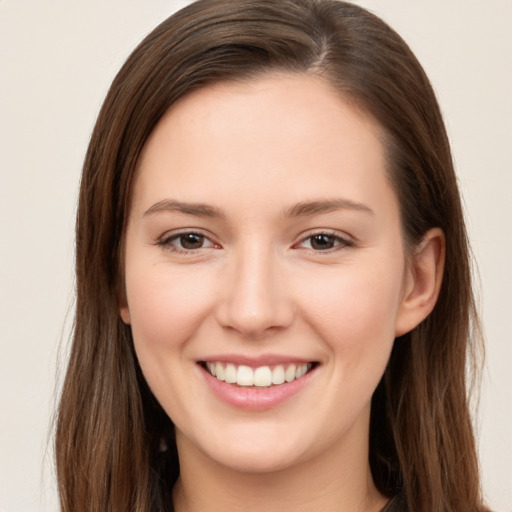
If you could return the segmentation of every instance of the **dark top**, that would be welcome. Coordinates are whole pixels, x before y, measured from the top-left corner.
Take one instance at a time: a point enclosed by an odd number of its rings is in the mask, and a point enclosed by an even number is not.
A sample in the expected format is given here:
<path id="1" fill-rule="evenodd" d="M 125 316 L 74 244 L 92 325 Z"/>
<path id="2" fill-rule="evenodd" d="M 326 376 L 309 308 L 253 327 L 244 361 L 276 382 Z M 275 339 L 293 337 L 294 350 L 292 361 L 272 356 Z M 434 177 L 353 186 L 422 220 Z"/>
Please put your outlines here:
<path id="1" fill-rule="evenodd" d="M 400 494 L 393 497 L 388 503 L 380 512 L 408 512 L 407 504 L 405 498 L 402 494 Z"/>

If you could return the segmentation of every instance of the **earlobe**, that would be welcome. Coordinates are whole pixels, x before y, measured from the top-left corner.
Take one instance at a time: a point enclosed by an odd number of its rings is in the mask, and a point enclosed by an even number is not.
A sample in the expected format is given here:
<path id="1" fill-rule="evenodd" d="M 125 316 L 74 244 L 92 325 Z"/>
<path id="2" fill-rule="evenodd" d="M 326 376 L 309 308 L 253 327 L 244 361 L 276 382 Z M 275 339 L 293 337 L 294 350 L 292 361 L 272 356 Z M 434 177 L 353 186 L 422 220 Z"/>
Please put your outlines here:
<path id="1" fill-rule="evenodd" d="M 400 336 L 412 330 L 428 316 L 436 304 L 440 290 L 443 276 L 445 257 L 445 237 L 443 231 L 439 228 L 433 228 L 427 232 L 425 236 L 412 255 L 404 282 L 404 293 L 397 316 L 395 331 L 395 336 Z"/>
<path id="2" fill-rule="evenodd" d="M 127 306 L 122 306 L 120 309 L 120 316 L 122 320 L 126 325 L 130 325 L 131 323 L 130 315 L 129 310 Z"/>
<path id="3" fill-rule="evenodd" d="M 130 314 L 128 306 L 125 286 L 124 275 L 119 278 L 117 286 L 117 294 L 119 310 L 119 313 L 122 320 L 127 326 L 131 324 Z"/>

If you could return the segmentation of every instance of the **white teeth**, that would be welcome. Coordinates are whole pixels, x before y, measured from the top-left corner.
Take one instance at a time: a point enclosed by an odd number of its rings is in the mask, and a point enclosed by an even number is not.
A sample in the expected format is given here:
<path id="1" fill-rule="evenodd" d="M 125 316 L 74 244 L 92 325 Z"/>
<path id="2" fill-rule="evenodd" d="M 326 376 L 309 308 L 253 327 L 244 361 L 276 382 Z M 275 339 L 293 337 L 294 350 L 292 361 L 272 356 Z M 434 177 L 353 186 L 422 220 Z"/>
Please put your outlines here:
<path id="1" fill-rule="evenodd" d="M 274 368 L 274 369 L 272 373 L 272 384 L 277 385 L 284 383 L 285 379 L 285 373 L 283 365 L 279 365 Z"/>
<path id="2" fill-rule="evenodd" d="M 226 364 L 219 362 L 207 362 L 206 366 L 210 374 L 220 380 L 232 384 L 236 383 L 240 386 L 249 387 L 253 386 L 260 387 L 268 387 L 272 385 L 279 385 L 286 382 L 289 383 L 304 376 L 312 366 L 310 363 L 296 364 L 289 364 L 285 370 L 285 365 L 277 365 L 272 369 L 268 366 L 262 366 L 254 369 L 248 366 L 244 365 L 237 366 L 231 363 Z"/>
<path id="3" fill-rule="evenodd" d="M 225 380 L 224 373 L 224 368 L 220 362 L 217 362 L 215 365 L 215 375 L 217 379 L 223 381 Z"/>
<path id="4" fill-rule="evenodd" d="M 232 364 L 228 364 L 226 365 L 225 374 L 225 382 L 229 383 L 233 383 L 237 382 L 237 372 L 236 367 Z"/>
<path id="5" fill-rule="evenodd" d="M 236 381 L 238 385 L 243 386 L 254 386 L 254 374 L 253 369 L 247 366 L 241 365 L 238 368 Z"/>
<path id="6" fill-rule="evenodd" d="M 272 372 L 268 366 L 263 366 L 265 367 L 260 367 L 254 370 L 254 385 L 260 387 L 264 387 L 272 385 Z"/>
<path id="7" fill-rule="evenodd" d="M 302 364 L 297 366 L 296 372 L 295 376 L 297 379 L 303 376 L 307 371 L 307 364 Z"/>
<path id="8" fill-rule="evenodd" d="M 287 369 L 285 373 L 285 378 L 286 382 L 292 382 L 296 377 L 296 366 L 293 364 L 291 364 Z"/>
<path id="9" fill-rule="evenodd" d="M 208 362 L 207 365 L 207 367 L 210 373 L 214 376 L 216 376 L 215 365 L 216 367 L 215 363 Z"/>

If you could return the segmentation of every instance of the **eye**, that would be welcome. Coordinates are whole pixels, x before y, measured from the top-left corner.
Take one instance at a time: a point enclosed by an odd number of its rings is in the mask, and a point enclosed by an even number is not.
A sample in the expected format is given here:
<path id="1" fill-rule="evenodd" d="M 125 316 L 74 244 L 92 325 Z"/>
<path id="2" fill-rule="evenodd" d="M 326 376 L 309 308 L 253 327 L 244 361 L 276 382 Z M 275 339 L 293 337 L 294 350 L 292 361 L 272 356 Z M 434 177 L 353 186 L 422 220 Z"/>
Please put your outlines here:
<path id="1" fill-rule="evenodd" d="M 175 252 L 180 252 L 184 253 L 191 252 L 201 249 L 208 248 L 214 248 L 218 246 L 210 240 L 210 239 L 201 233 L 191 231 L 189 232 L 183 232 L 174 234 L 163 238 L 163 239 L 157 243 L 168 250 Z"/>
<path id="2" fill-rule="evenodd" d="M 344 238 L 337 234 L 321 232 L 309 236 L 301 241 L 298 246 L 303 248 L 310 249 L 314 251 L 326 251 L 346 247 L 354 245 L 351 241 Z"/>

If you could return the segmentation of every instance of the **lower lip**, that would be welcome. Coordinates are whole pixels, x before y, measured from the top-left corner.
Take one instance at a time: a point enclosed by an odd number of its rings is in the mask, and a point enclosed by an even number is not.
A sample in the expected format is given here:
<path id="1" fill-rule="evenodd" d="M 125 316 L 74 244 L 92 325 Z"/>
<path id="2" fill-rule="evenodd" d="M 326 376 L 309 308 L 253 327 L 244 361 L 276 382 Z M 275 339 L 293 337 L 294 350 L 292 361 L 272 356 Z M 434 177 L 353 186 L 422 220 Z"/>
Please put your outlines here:
<path id="1" fill-rule="evenodd" d="M 234 407 L 253 411 L 269 409 L 280 405 L 301 391 L 309 382 L 316 371 L 315 367 L 303 376 L 289 383 L 285 383 L 268 387 L 247 387 L 239 386 L 221 381 L 214 377 L 204 368 L 200 367 L 206 381 L 213 393 L 222 401 Z"/>

